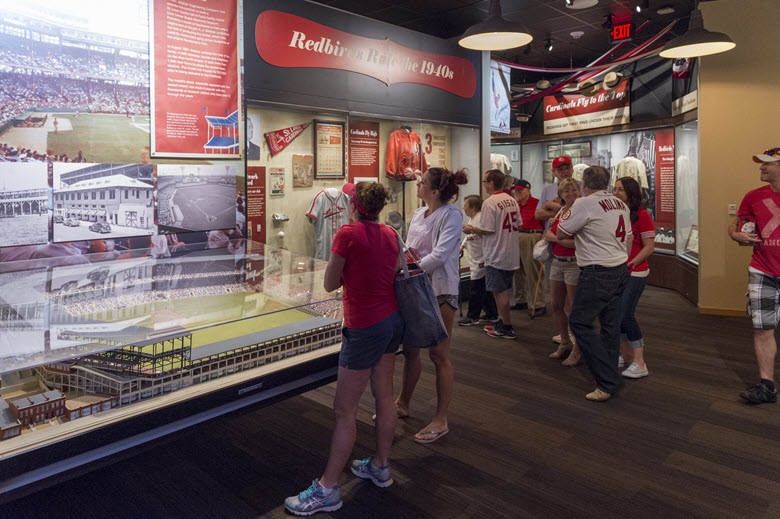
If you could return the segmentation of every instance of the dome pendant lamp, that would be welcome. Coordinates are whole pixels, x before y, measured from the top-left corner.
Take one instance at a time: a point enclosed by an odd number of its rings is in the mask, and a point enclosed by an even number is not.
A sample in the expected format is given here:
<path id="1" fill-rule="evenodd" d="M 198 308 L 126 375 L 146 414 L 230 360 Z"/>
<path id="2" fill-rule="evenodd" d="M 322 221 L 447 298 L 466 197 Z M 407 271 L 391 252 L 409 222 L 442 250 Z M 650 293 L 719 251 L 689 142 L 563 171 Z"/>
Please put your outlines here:
<path id="1" fill-rule="evenodd" d="M 736 45 L 727 34 L 716 32 L 712 32 L 704 29 L 703 16 L 698 7 L 691 12 L 689 28 L 686 33 L 669 41 L 659 55 L 665 58 L 692 58 L 720 53 L 733 49 Z"/>
<path id="2" fill-rule="evenodd" d="M 501 14 L 500 0 L 491 0 L 489 14 L 485 20 L 470 27 L 466 31 L 458 42 L 460 46 L 473 50 L 482 50 L 486 51 L 503 50 L 519 47 L 530 43 L 533 39 L 531 35 L 523 32 L 519 24 L 504 19 Z"/>

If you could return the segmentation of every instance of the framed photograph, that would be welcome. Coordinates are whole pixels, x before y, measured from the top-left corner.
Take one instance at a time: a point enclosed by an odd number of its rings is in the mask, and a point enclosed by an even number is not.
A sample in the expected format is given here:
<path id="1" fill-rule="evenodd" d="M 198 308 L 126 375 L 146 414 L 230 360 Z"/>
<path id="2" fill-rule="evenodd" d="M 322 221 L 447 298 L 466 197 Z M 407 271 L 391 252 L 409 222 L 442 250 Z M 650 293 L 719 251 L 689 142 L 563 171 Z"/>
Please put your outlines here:
<path id="1" fill-rule="evenodd" d="M 514 149 L 516 150 L 511 150 L 511 154 L 510 161 L 514 162 L 518 162 L 520 160 L 519 157 L 519 150 L 518 150 Z"/>
<path id="2" fill-rule="evenodd" d="M 293 184 L 293 188 L 302 187 L 312 187 L 314 175 L 313 173 L 314 167 L 313 155 L 296 155 L 292 155 Z"/>
<path id="3" fill-rule="evenodd" d="M 689 255 L 693 257 L 698 258 L 698 249 L 699 251 L 698 242 L 698 225 L 692 225 L 690 231 L 685 247 L 684 252 Z"/>
<path id="4" fill-rule="evenodd" d="M 336 179 L 345 177 L 345 142 L 344 138 L 345 132 L 345 122 L 339 122 L 315 120 L 314 158 L 314 177 L 318 179 Z"/>
<path id="5" fill-rule="evenodd" d="M 547 147 L 547 156 L 548 160 L 553 160 L 558 157 L 562 155 L 562 144 L 548 144 Z"/>
<path id="6" fill-rule="evenodd" d="M 553 160 L 545 160 L 547 161 L 542 161 L 542 165 L 543 181 L 544 184 L 550 184 L 554 182 L 554 179 L 552 165 Z"/>
<path id="7" fill-rule="evenodd" d="M 562 145 L 562 155 L 573 157 L 590 157 L 592 153 L 592 144 L 589 140 L 584 142 L 571 143 Z"/>

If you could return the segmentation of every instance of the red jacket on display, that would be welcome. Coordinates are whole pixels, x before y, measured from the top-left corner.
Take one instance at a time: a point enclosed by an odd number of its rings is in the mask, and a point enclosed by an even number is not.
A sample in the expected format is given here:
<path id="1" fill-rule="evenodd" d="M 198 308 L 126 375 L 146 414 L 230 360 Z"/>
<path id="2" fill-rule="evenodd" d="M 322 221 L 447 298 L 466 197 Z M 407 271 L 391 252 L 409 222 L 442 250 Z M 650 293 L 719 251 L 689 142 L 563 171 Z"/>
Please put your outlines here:
<path id="1" fill-rule="evenodd" d="M 410 129 L 401 128 L 392 132 L 389 137 L 386 154 L 386 176 L 391 179 L 398 180 L 414 180 L 417 175 L 422 175 L 427 169 L 427 164 L 422 149 L 421 139 L 415 132 Z"/>

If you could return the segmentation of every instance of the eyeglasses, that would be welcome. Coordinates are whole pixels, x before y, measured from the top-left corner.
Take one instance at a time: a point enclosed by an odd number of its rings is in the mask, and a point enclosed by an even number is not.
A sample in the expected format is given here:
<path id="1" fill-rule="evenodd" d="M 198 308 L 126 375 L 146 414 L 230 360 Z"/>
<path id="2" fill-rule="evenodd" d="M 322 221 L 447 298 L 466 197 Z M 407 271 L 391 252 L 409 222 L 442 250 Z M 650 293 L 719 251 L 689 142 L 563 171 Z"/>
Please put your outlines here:
<path id="1" fill-rule="evenodd" d="M 484 180 L 481 182 L 484 184 L 488 184 L 492 182 L 485 180 Z"/>

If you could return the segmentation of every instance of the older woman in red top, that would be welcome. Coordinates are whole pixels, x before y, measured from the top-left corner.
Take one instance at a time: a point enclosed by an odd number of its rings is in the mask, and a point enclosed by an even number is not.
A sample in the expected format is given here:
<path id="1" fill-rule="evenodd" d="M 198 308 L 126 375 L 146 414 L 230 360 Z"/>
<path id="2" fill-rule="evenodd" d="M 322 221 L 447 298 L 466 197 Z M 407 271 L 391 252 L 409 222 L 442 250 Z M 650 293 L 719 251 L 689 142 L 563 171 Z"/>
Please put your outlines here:
<path id="1" fill-rule="evenodd" d="M 373 457 L 352 461 L 350 469 L 358 477 L 371 480 L 378 487 L 387 487 L 393 483 L 388 465 L 388 458 L 397 420 L 392 388 L 395 355 L 403 334 L 404 326 L 395 295 L 394 282 L 399 256 L 398 237 L 394 230 L 378 222 L 378 215 L 386 203 L 389 193 L 380 183 L 361 182 L 356 186 L 348 183 L 343 190 L 351 198 L 350 224 L 341 227 L 335 235 L 324 277 L 324 287 L 329 293 L 343 286 L 344 325 L 334 406 L 336 421 L 328 462 L 324 472 L 306 491 L 286 499 L 285 508 L 297 515 L 310 515 L 317 512 L 334 511 L 342 506 L 337 480 L 350 456 L 356 437 L 356 415 L 360 398 L 369 381 L 376 403 L 376 451 Z"/>

